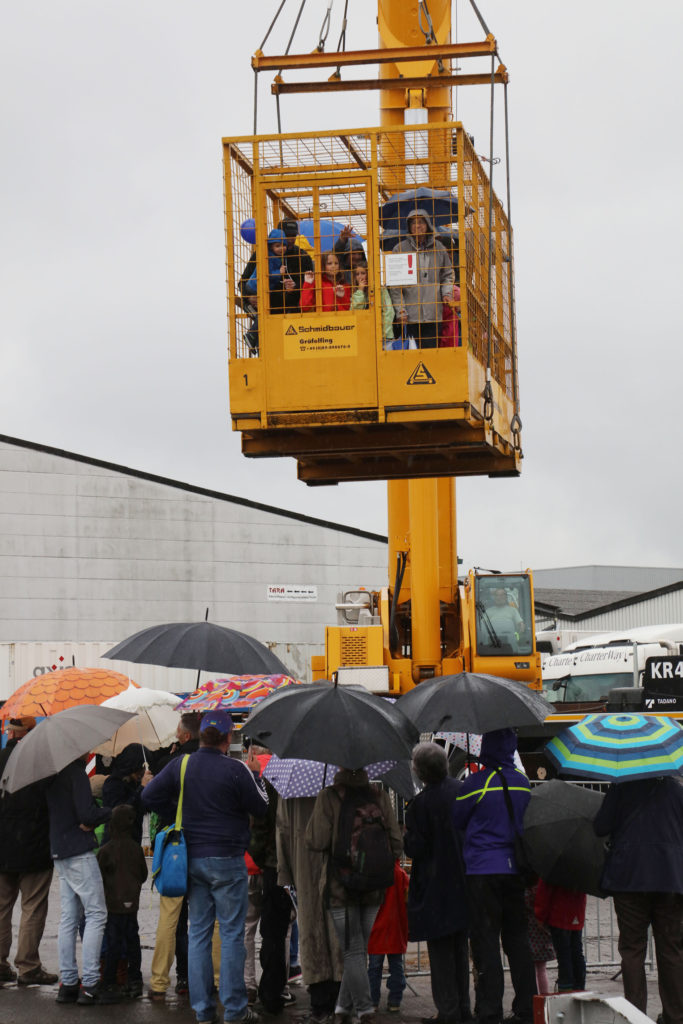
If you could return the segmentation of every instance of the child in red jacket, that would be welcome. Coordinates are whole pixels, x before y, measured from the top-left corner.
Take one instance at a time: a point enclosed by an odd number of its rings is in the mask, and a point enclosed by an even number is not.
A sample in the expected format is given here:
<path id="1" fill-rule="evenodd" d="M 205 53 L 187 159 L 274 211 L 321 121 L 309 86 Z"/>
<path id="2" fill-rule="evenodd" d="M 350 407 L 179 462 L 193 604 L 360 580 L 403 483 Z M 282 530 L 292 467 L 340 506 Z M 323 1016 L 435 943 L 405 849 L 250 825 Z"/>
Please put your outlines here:
<path id="1" fill-rule="evenodd" d="M 351 299 L 351 287 L 345 283 L 345 277 L 340 268 L 340 263 L 337 254 L 333 252 L 322 253 L 321 295 L 323 312 L 339 310 L 344 311 L 349 310 Z M 306 273 L 304 279 L 304 283 L 301 293 L 300 307 L 302 312 L 311 312 L 316 310 L 315 277 L 313 273 Z"/>
<path id="2" fill-rule="evenodd" d="M 586 967 L 581 934 L 585 922 L 586 894 L 558 886 L 550 885 L 540 880 L 537 888 L 535 904 L 535 914 L 539 921 L 547 925 L 551 934 L 558 962 L 558 972 L 557 987 L 559 992 L 564 992 L 585 989 Z"/>
<path id="3" fill-rule="evenodd" d="M 388 992 L 387 1009 L 391 1012 L 398 1013 L 406 982 L 403 960 L 408 940 L 408 925 L 406 904 L 409 881 L 408 876 L 397 861 L 394 867 L 394 881 L 392 886 L 386 890 L 384 901 L 379 910 L 371 932 L 368 944 L 368 972 L 372 1002 L 376 1007 L 380 1004 L 382 972 L 385 954 L 388 962 L 389 975 L 386 985 Z"/>

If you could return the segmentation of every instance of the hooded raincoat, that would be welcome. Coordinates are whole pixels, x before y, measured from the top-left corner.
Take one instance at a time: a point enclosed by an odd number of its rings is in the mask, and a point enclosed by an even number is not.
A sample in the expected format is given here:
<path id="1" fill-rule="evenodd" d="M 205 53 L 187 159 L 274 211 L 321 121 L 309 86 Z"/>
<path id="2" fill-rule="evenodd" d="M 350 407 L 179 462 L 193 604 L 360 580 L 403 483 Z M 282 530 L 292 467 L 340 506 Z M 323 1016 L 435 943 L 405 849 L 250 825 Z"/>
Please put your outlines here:
<path id="1" fill-rule="evenodd" d="M 139 900 L 141 888 L 148 876 L 148 869 L 143 850 L 132 834 L 136 826 L 136 815 L 132 807 L 122 804 L 113 809 L 109 830 L 111 839 L 96 852 L 102 876 L 108 912 L 114 914 L 136 914 L 139 907 Z"/>
<path id="2" fill-rule="evenodd" d="M 275 228 L 268 234 L 268 281 L 270 301 L 270 314 L 276 314 L 299 311 L 301 291 L 304 281 L 304 273 L 313 272 L 313 264 L 309 255 L 294 245 L 281 229 Z M 257 293 L 257 272 L 255 264 L 253 273 L 244 285 L 244 292 L 248 295 Z M 284 243 L 288 246 L 283 255 L 277 254 L 272 249 L 274 243 Z M 288 291 L 284 286 L 288 278 L 294 282 L 294 288 Z"/>
<path id="3" fill-rule="evenodd" d="M 453 267 L 447 251 L 443 244 L 435 238 L 433 225 L 427 211 L 421 208 L 416 208 L 407 219 L 408 223 L 414 217 L 423 217 L 430 231 L 420 241 L 410 233 L 394 248 L 393 253 L 417 253 L 417 283 L 413 285 L 397 286 L 390 289 L 391 298 L 398 318 L 403 310 L 407 313 L 408 323 L 439 323 L 442 319 L 442 309 L 444 301 L 453 297 L 455 278 Z"/>
<path id="4" fill-rule="evenodd" d="M 515 767 L 516 734 L 510 729 L 502 729 L 483 734 L 480 758 L 483 768 L 466 778 L 453 808 L 454 827 L 465 830 L 464 851 L 465 870 L 468 875 L 505 874 L 517 874 L 517 866 L 514 853 L 514 837 L 523 831 L 523 817 L 530 798 L 530 784 L 526 774 Z M 501 779 L 501 773 L 506 781 L 514 815 L 514 825 L 510 818 Z"/>

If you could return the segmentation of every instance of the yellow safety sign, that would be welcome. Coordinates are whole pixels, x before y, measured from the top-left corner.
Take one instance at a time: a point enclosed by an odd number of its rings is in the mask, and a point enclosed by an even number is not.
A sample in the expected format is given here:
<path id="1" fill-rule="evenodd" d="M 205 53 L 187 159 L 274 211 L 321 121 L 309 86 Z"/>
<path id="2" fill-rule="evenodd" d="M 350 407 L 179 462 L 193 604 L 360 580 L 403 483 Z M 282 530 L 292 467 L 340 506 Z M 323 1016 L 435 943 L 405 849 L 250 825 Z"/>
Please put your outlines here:
<path id="1" fill-rule="evenodd" d="M 312 357 L 337 357 L 356 356 L 358 329 L 355 315 L 335 312 L 331 313 L 312 314 L 298 317 L 282 317 L 283 337 L 283 354 L 285 359 L 294 359 Z"/>

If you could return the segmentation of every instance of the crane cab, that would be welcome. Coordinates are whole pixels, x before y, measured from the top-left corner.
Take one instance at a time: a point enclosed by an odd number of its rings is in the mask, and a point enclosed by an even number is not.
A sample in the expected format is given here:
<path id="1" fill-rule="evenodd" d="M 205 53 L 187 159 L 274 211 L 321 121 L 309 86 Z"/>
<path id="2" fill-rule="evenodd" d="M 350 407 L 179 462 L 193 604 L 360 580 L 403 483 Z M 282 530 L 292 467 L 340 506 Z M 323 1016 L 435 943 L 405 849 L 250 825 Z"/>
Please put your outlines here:
<path id="1" fill-rule="evenodd" d="M 518 475 L 521 450 L 517 395 L 511 235 L 507 217 L 460 122 L 441 123 L 318 134 L 258 136 L 224 139 L 230 402 L 233 429 L 241 431 L 243 454 L 253 457 L 291 456 L 297 460 L 299 478 L 312 485 L 344 481 L 468 475 Z M 439 241 L 439 279 L 435 284 L 420 253 L 409 245 L 410 214 L 424 209 Z M 414 322 L 400 323 L 400 310 L 407 307 L 409 315 L 439 317 L 432 348 Z M 340 264 L 337 278 L 326 271 L 331 251 Z M 338 237 L 343 225 L 353 229 L 351 242 Z M 353 263 L 366 263 L 365 276 L 357 277 Z M 285 233 L 287 250 L 270 241 Z"/>

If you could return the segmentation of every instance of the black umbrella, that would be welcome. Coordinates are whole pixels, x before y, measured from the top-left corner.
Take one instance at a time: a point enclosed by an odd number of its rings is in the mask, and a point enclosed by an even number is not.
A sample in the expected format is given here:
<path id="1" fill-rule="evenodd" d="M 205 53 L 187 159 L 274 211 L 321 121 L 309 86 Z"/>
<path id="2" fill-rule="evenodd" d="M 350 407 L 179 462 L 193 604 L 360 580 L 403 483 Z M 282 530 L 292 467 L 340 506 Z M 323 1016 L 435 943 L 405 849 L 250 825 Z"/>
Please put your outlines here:
<path id="1" fill-rule="evenodd" d="M 230 674 L 292 674 L 266 646 L 247 634 L 203 620 L 193 623 L 172 623 L 148 627 L 126 639 L 104 654 L 108 659 L 170 667 L 185 668 Z"/>
<path id="2" fill-rule="evenodd" d="M 537 724 L 553 712 L 553 707 L 537 693 L 524 684 L 510 679 L 481 674 L 463 672 L 455 675 L 437 677 L 419 684 L 399 699 L 397 705 L 404 715 L 417 726 L 420 732 L 457 731 L 483 733 L 502 728 Z"/>
<path id="3" fill-rule="evenodd" d="M 593 821 L 602 803 L 603 795 L 586 787 L 557 780 L 552 780 L 534 786 L 524 819 L 523 845 L 530 865 L 547 883 L 602 896 L 606 894 L 600 890 L 600 881 L 605 859 L 604 839 L 596 836 L 593 827 Z"/>
<path id="4" fill-rule="evenodd" d="M 359 687 L 338 686 L 326 681 L 282 689 L 262 701 L 245 722 L 242 732 L 256 742 L 267 747 L 282 758 L 302 758 L 355 769 L 379 760 L 404 760 L 410 758 L 413 746 L 420 739 L 416 729 L 393 704 Z"/>
<path id="5" fill-rule="evenodd" d="M 389 198 L 380 209 L 380 224 L 384 232 L 407 233 L 406 219 L 416 208 L 425 210 L 435 228 L 447 226 L 458 221 L 458 197 L 447 190 L 437 190 L 425 185 L 417 188 L 397 193 Z"/>

